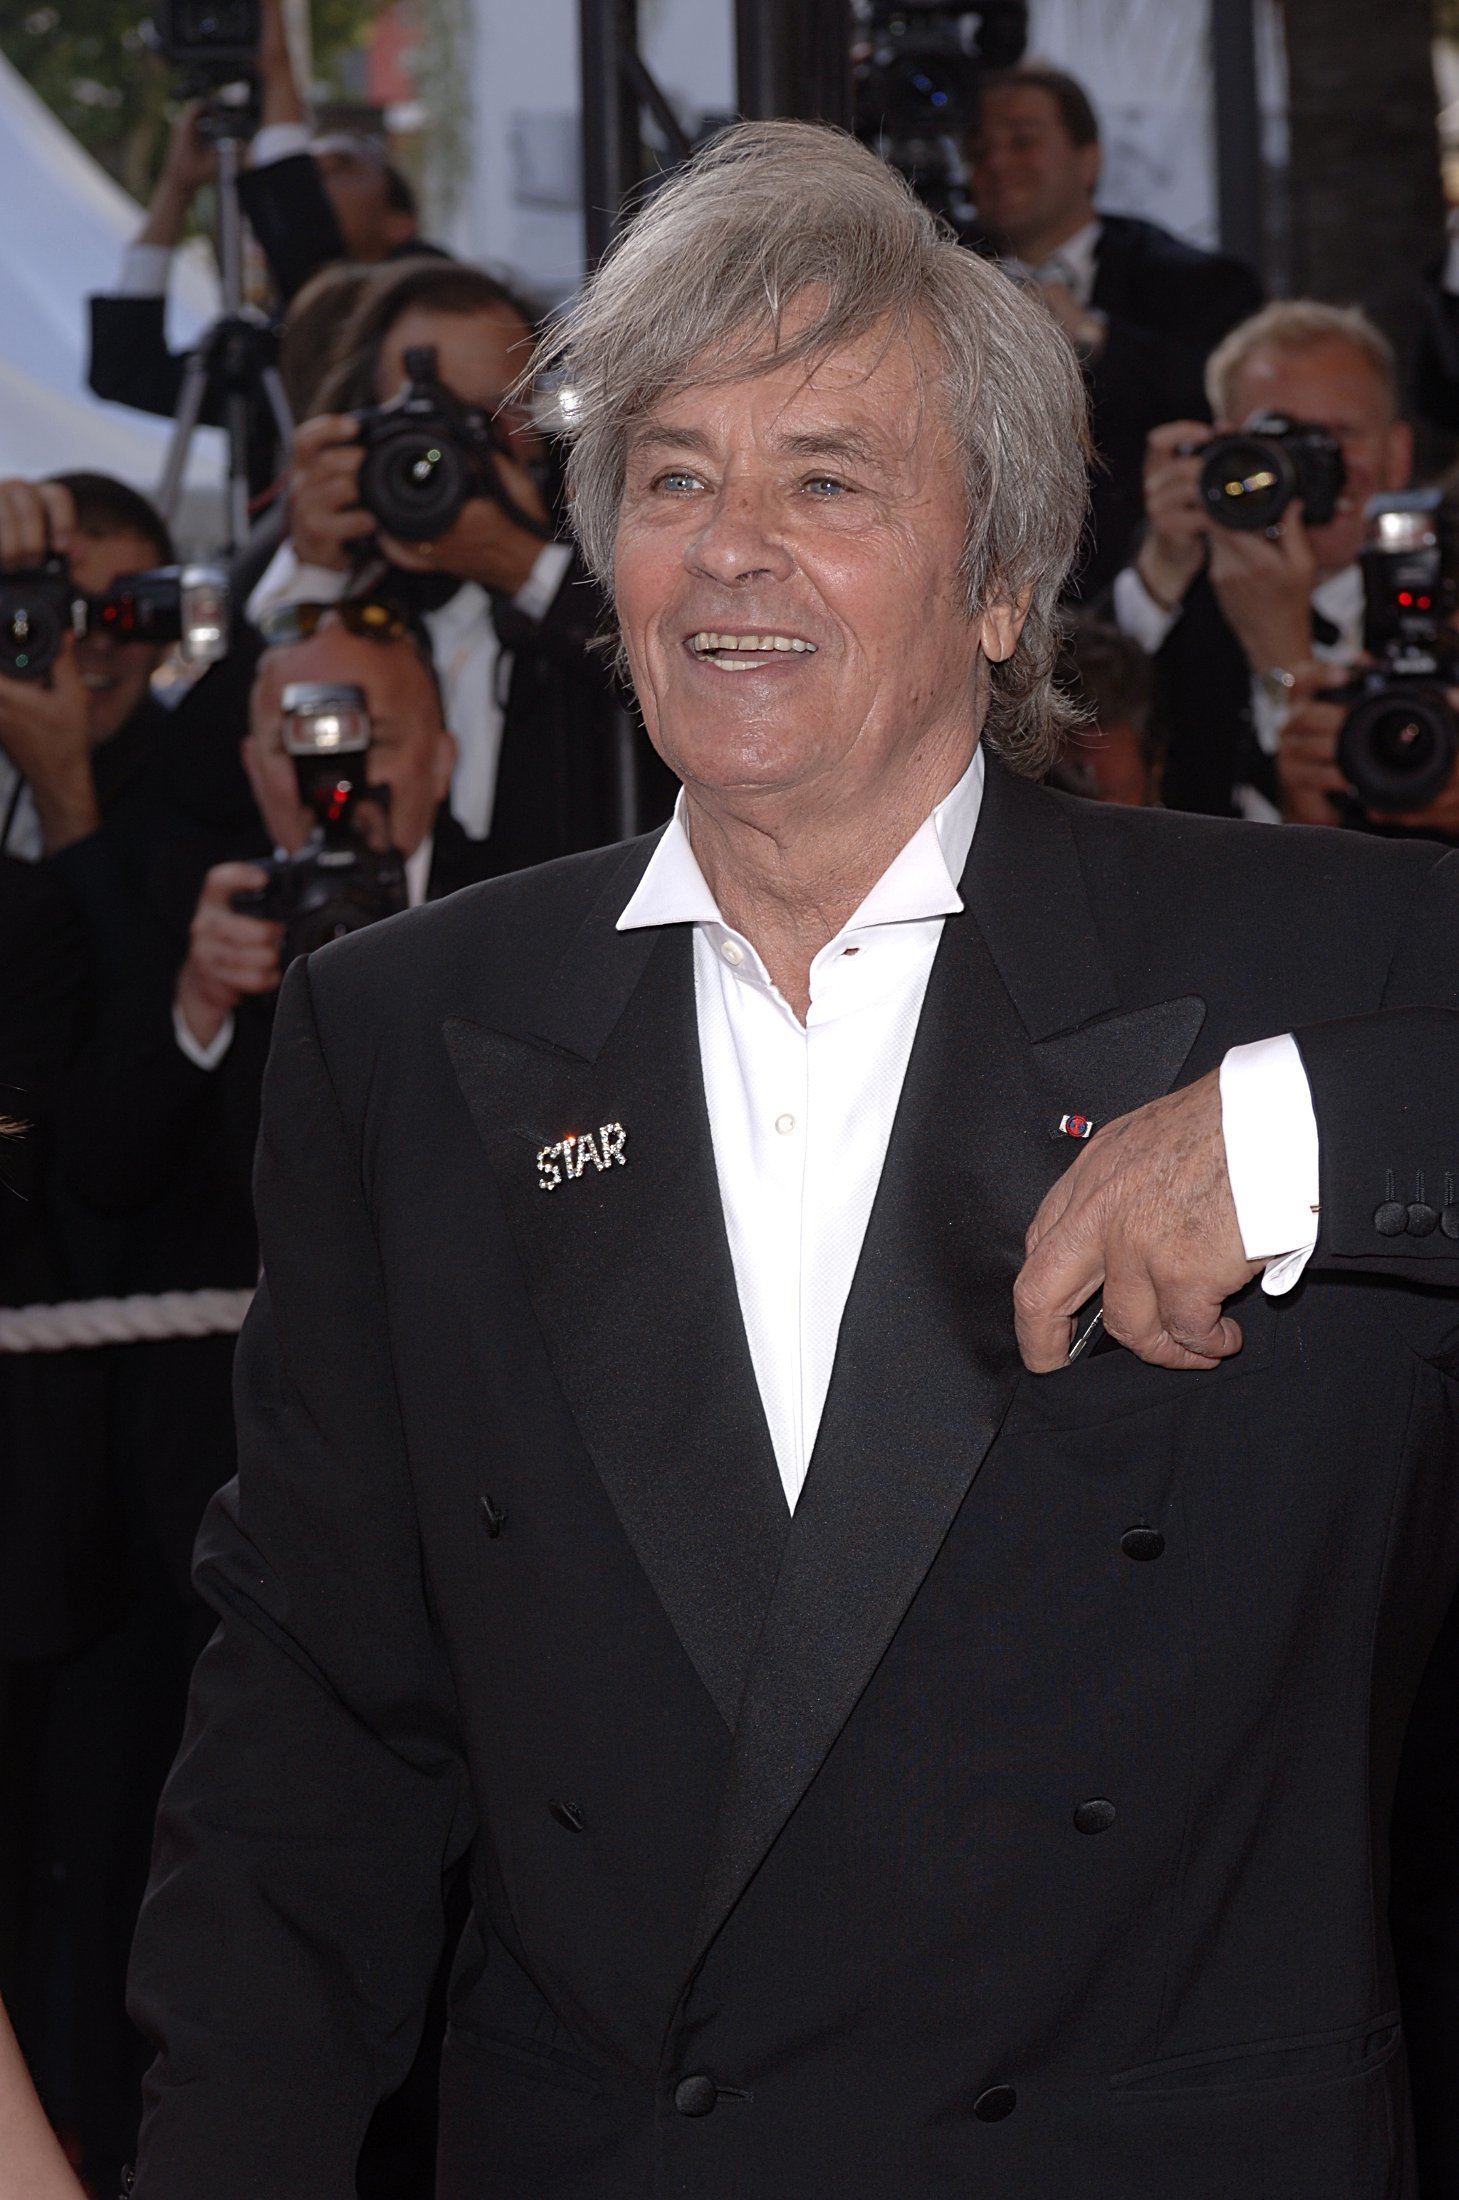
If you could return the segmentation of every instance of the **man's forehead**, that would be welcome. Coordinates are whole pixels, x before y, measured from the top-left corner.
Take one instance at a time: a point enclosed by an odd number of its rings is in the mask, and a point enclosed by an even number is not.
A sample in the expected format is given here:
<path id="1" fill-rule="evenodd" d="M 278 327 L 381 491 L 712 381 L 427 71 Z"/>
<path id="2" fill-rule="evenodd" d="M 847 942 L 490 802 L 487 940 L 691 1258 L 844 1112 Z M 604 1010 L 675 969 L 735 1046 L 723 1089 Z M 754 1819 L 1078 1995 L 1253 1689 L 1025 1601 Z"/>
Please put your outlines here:
<path id="1" fill-rule="evenodd" d="M 752 417 L 763 436 L 778 445 L 837 444 L 872 455 L 897 456 L 908 451 L 922 426 L 931 382 L 931 359 L 919 355 L 915 337 L 882 326 L 806 358 L 780 359 L 767 347 L 758 359 L 753 353 L 737 359 L 733 372 L 715 375 L 713 356 L 692 361 L 684 382 L 670 388 L 629 427 L 631 448 L 678 442 L 701 445 L 728 422 Z"/>
<path id="2" fill-rule="evenodd" d="M 1301 395 L 1300 411 L 1315 420 L 1325 410 L 1328 414 L 1357 412 L 1386 421 L 1393 417 L 1390 392 L 1375 362 L 1359 346 L 1336 334 L 1301 346 L 1260 346 L 1243 359 L 1232 374 L 1231 390 L 1237 414 L 1252 408 L 1242 401 L 1249 394 L 1253 404 L 1271 401 L 1274 392 L 1285 388 Z"/>
<path id="3" fill-rule="evenodd" d="M 1063 126 L 1056 98 L 1047 87 L 1038 85 L 1012 85 L 993 89 L 983 95 L 973 135 L 974 148 L 986 127 L 1035 124 Z"/>

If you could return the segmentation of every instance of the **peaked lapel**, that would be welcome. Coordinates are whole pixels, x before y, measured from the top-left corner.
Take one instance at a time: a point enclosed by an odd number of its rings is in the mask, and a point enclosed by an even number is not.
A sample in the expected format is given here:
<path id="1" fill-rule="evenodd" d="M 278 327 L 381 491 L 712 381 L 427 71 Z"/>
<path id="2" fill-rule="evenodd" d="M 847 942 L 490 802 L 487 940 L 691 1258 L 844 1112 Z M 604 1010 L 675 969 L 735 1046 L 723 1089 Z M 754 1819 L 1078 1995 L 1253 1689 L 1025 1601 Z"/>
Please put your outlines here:
<path id="1" fill-rule="evenodd" d="M 703 1890 L 695 1959 L 707 1947 L 824 1761 L 937 1554 L 1010 1404 L 1019 1373 L 1010 1299 L 1028 1221 L 1077 1148 L 1057 1135 L 1058 1115 L 1076 1107 L 1100 1120 L 1169 1089 L 1199 1032 L 1205 1005 L 1194 999 L 1122 1012 L 1090 912 L 1068 819 L 1048 794 L 1013 780 L 990 759 L 982 813 L 964 884 L 965 912 L 945 922 L 871 1218 L 842 1323 L 831 1384 L 812 1461 L 744 1691 L 721 1816 Z"/>
<path id="2" fill-rule="evenodd" d="M 616 872 L 544 994 L 530 1029 L 511 1034 L 455 1017 L 444 1028 L 450 1059 L 494 1175 L 558 1381 L 631 1545 L 717 1709 L 732 1729 L 755 1637 L 774 1581 L 790 1522 L 743 1330 L 716 1178 L 697 1046 L 690 930 L 618 934 L 613 927 L 634 879 Z M 538 1150 L 591 1131 L 603 1157 L 602 1126 L 622 1127 L 622 1159 L 590 1159 L 545 1191 Z"/>

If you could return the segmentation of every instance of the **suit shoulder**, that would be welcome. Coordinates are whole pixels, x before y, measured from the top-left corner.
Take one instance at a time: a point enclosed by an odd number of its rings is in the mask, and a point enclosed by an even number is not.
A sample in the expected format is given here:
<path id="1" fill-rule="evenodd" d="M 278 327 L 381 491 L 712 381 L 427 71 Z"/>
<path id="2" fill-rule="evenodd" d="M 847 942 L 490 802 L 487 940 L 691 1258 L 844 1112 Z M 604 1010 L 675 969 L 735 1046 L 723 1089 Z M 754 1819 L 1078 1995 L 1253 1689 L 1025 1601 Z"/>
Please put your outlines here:
<path id="1" fill-rule="evenodd" d="M 1459 853 L 1436 842 L 1390 839 L 1334 828 L 1264 824 L 1177 811 L 1127 809 L 1055 794 L 1074 831 L 1078 853 L 1097 903 L 1106 892 L 1118 907 L 1126 894 L 1134 895 L 1148 919 L 1179 931 L 1218 922 L 1229 936 L 1264 936 L 1277 959 L 1337 951 L 1345 940 L 1384 956 L 1422 896 L 1435 885 L 1459 898 Z"/>
<path id="2" fill-rule="evenodd" d="M 310 988 L 321 1008 L 332 1015 L 387 1001 L 399 1006 L 416 1001 L 431 1008 L 468 974 L 478 985 L 526 994 L 542 984 L 556 966 L 577 930 L 602 905 L 610 920 L 628 899 L 659 836 L 650 835 L 482 881 L 340 939 L 309 957 Z"/>

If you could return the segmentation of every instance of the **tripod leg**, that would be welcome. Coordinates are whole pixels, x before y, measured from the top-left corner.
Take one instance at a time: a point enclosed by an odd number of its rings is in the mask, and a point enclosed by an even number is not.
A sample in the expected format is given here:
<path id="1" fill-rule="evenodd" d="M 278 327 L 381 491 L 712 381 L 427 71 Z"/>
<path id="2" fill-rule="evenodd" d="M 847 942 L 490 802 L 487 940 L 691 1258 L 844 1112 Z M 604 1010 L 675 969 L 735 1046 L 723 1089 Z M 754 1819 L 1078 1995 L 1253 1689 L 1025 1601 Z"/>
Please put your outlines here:
<path id="1" fill-rule="evenodd" d="M 175 417 L 173 432 L 156 500 L 162 516 L 170 523 L 174 515 L 193 435 L 197 426 L 208 375 L 208 364 L 205 352 L 198 350 L 188 357 Z"/>
<path id="2" fill-rule="evenodd" d="M 248 463 L 249 403 L 246 391 L 230 389 L 225 401 L 225 422 L 229 445 L 228 514 L 228 537 L 225 552 L 231 556 L 246 540 L 249 528 L 250 487 Z"/>
<path id="3" fill-rule="evenodd" d="M 263 391 L 271 412 L 283 457 L 286 461 L 292 457 L 293 439 L 293 424 L 280 376 L 276 367 L 270 365 L 263 367 L 260 378 Z"/>

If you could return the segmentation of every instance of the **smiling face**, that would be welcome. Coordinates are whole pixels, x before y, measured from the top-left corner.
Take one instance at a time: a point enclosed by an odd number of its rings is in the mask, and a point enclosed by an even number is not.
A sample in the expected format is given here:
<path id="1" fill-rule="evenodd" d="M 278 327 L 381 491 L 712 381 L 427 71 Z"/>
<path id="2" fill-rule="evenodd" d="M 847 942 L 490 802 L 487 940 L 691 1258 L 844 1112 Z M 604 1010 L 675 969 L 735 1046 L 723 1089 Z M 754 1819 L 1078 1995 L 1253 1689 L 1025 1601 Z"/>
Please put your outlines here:
<path id="1" fill-rule="evenodd" d="M 1100 152 L 1098 144 L 1075 145 L 1052 93 L 1041 86 L 1013 85 L 988 91 L 982 101 L 977 128 L 968 148 L 968 179 L 980 220 L 1016 253 L 1038 259 L 1092 219 L 1092 201 L 1099 174 Z"/>
<path id="2" fill-rule="evenodd" d="M 614 564 L 615 603 L 649 737 L 699 806 L 778 820 L 816 811 L 871 818 L 887 805 L 917 822 L 960 777 L 976 742 L 982 703 L 981 653 L 1003 658 L 1016 640 L 1018 617 L 1006 606 L 970 617 L 960 570 L 965 519 L 962 461 L 944 414 L 935 372 L 921 372 L 908 342 L 876 331 L 816 363 L 773 365 L 752 377 L 673 389 L 631 432 Z"/>

